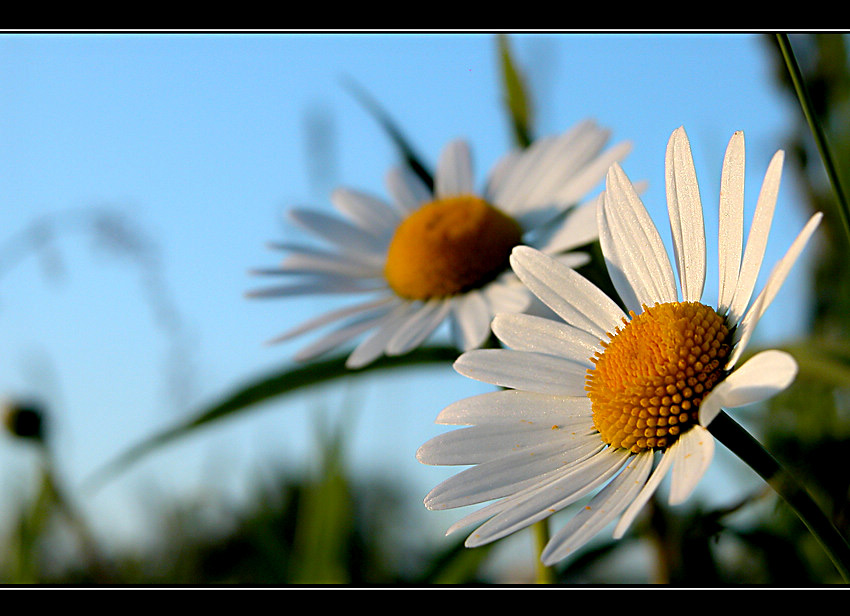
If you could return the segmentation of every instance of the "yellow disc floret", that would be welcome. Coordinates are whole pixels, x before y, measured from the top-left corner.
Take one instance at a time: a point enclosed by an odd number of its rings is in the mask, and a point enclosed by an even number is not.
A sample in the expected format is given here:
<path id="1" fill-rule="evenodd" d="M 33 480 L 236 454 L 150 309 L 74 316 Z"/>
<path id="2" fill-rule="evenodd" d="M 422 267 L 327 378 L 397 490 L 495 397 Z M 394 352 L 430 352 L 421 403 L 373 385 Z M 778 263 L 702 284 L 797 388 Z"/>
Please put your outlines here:
<path id="1" fill-rule="evenodd" d="M 413 213 L 399 225 L 389 247 L 385 268 L 385 276 L 391 288 L 401 297 L 422 300 L 450 296 L 482 286 L 508 267 L 511 249 L 520 243 L 522 232 L 516 221 L 478 197 L 471 195 L 461 195 L 429 202 Z"/>
<path id="2" fill-rule="evenodd" d="M 697 302 L 671 302 L 647 308 L 638 316 L 631 312 L 632 320 L 623 319 L 624 326 L 609 334 L 610 342 L 603 342 L 604 350 L 594 357 L 595 368 L 588 370 L 585 387 L 592 402 L 594 424 L 606 443 L 636 452 L 669 447 L 677 437 L 696 423 L 700 402 L 716 384 L 725 378 L 724 361 L 731 351 L 731 336 L 724 318 L 713 309 Z"/>

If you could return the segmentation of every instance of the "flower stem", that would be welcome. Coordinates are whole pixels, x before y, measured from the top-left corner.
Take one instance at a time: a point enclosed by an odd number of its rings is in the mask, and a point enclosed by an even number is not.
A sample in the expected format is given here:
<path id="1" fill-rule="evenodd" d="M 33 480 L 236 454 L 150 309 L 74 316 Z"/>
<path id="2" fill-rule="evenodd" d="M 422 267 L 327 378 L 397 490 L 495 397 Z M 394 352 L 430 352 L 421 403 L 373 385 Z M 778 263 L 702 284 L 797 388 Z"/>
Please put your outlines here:
<path id="1" fill-rule="evenodd" d="M 532 528 L 534 535 L 536 552 L 537 556 L 536 563 L 536 584 L 553 584 L 556 582 L 554 569 L 543 564 L 540 558 L 542 552 L 549 540 L 549 536 L 548 519 L 544 519 L 535 523 Z"/>
<path id="2" fill-rule="evenodd" d="M 725 446 L 739 457 L 767 482 L 792 509 L 822 546 L 845 581 L 850 584 L 850 545 L 820 508 L 806 489 L 765 450 L 761 444 L 727 414 L 722 411 L 708 427 L 709 431 Z"/>
<path id="3" fill-rule="evenodd" d="M 845 231 L 850 239 L 850 210 L 845 192 L 841 184 L 840 177 L 825 135 L 824 131 L 814 113 L 812 104 L 800 69 L 797 63 L 787 35 L 779 32 L 776 36 L 778 44 L 799 100 L 805 117 L 812 133 L 837 200 Z"/>

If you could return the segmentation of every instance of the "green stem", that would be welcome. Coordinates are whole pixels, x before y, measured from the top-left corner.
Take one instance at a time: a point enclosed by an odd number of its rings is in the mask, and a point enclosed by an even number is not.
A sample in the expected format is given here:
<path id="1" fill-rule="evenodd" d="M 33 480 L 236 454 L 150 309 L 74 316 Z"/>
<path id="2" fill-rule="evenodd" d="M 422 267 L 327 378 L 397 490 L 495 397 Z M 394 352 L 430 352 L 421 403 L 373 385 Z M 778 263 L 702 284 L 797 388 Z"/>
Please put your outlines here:
<path id="1" fill-rule="evenodd" d="M 540 558 L 542 552 L 549 540 L 549 535 L 548 518 L 535 523 L 532 527 L 535 541 L 536 565 L 536 584 L 556 584 L 556 579 L 554 569 L 543 564 Z"/>
<path id="2" fill-rule="evenodd" d="M 803 486 L 770 455 L 756 439 L 723 411 L 710 424 L 709 431 L 725 446 L 739 457 L 767 482 L 792 509 L 822 546 L 846 582 L 850 584 L 850 546 Z"/>
<path id="3" fill-rule="evenodd" d="M 850 239 L 850 208 L 843 188 L 840 181 L 840 177 L 824 132 L 814 113 L 812 104 L 802 74 L 791 47 L 787 34 L 776 34 L 778 44 L 805 116 L 813 135 L 832 187 L 837 199 L 841 216 L 845 231 Z"/>

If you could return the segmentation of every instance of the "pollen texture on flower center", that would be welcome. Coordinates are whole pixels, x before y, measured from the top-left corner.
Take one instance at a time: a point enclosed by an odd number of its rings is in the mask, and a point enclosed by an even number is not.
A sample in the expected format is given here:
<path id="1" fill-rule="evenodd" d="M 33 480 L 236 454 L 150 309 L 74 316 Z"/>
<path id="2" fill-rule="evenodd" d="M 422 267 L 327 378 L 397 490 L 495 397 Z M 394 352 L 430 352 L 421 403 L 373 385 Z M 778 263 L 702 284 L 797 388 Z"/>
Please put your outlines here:
<path id="1" fill-rule="evenodd" d="M 522 231 L 516 221 L 479 198 L 470 194 L 436 200 L 426 204 L 408 217 L 399 225 L 389 247 L 385 268 L 385 276 L 390 287 L 401 297 L 423 300 L 450 296 L 482 286 L 508 267 L 511 249 L 520 243 Z"/>
<path id="2" fill-rule="evenodd" d="M 727 374 L 724 370 L 725 359 L 731 351 L 731 336 L 725 321 L 714 309 L 696 302 L 674 302 L 654 305 L 629 321 L 623 319 L 624 327 L 618 328 L 607 343 L 603 342 L 604 350 L 594 357 L 595 368 L 588 370 L 585 387 L 592 402 L 593 420 L 604 441 L 613 446 L 625 448 L 635 452 L 670 447 L 677 437 L 696 423 L 700 402 Z"/>

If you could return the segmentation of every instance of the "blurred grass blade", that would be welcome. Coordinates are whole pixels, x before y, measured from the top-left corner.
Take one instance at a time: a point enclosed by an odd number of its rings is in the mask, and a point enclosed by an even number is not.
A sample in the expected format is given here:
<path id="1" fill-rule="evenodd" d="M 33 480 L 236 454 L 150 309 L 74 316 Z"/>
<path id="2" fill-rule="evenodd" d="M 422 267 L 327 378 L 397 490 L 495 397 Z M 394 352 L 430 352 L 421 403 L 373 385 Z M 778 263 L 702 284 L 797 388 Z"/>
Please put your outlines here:
<path id="1" fill-rule="evenodd" d="M 850 241 L 850 207 L 847 200 L 847 195 L 841 182 L 841 176 L 821 124 L 815 113 L 802 73 L 797 62 L 787 34 L 777 32 L 776 36 L 778 44 L 803 111 L 812 133 L 838 204 L 844 229 Z"/>
<path id="2" fill-rule="evenodd" d="M 816 381 L 843 388 L 850 387 L 850 349 L 847 344 L 843 344 L 839 341 L 832 342 L 816 338 L 812 338 L 802 343 L 784 347 L 784 349 L 792 355 L 797 362 L 800 376 L 804 376 Z"/>
<path id="3" fill-rule="evenodd" d="M 252 410 L 262 403 L 317 385 L 327 383 L 343 377 L 372 372 L 431 364 L 442 364 L 450 366 L 457 357 L 458 351 L 452 347 L 433 346 L 420 348 L 404 356 L 383 357 L 369 365 L 356 371 L 345 366 L 347 354 L 301 366 L 287 367 L 282 371 L 249 383 L 198 412 L 194 416 L 139 443 L 125 452 L 92 476 L 86 484 L 91 488 L 95 487 L 126 468 L 139 459 L 160 447 L 191 434 L 211 423 Z"/>
<path id="4" fill-rule="evenodd" d="M 525 148 L 532 142 L 531 127 L 531 112 L 530 105 L 521 74 L 517 69 L 512 59 L 507 36 L 501 33 L 497 38 L 499 47 L 499 54 L 505 99 L 516 143 L 520 147 Z"/>
<path id="5" fill-rule="evenodd" d="M 299 505 L 290 566 L 289 578 L 296 584 L 343 584 L 350 583 L 346 562 L 348 548 L 347 541 L 351 531 L 355 515 L 350 487 L 343 464 L 343 448 L 344 426 L 340 425 L 334 434 L 320 433 L 322 464 L 319 477 L 307 485 Z"/>
<path id="6" fill-rule="evenodd" d="M 486 561 L 490 553 L 497 544 L 493 543 L 480 546 L 471 549 L 466 547 L 463 538 L 455 544 L 435 557 L 428 568 L 416 583 L 424 585 L 449 584 L 465 584 L 480 583 L 484 580 L 480 577 L 480 570 Z"/>
<path id="7" fill-rule="evenodd" d="M 395 123 L 374 99 L 361 87 L 352 81 L 348 79 L 345 84 L 354 96 L 377 120 L 393 141 L 400 152 L 406 165 L 433 191 L 434 185 L 433 175 L 426 167 Z"/>

